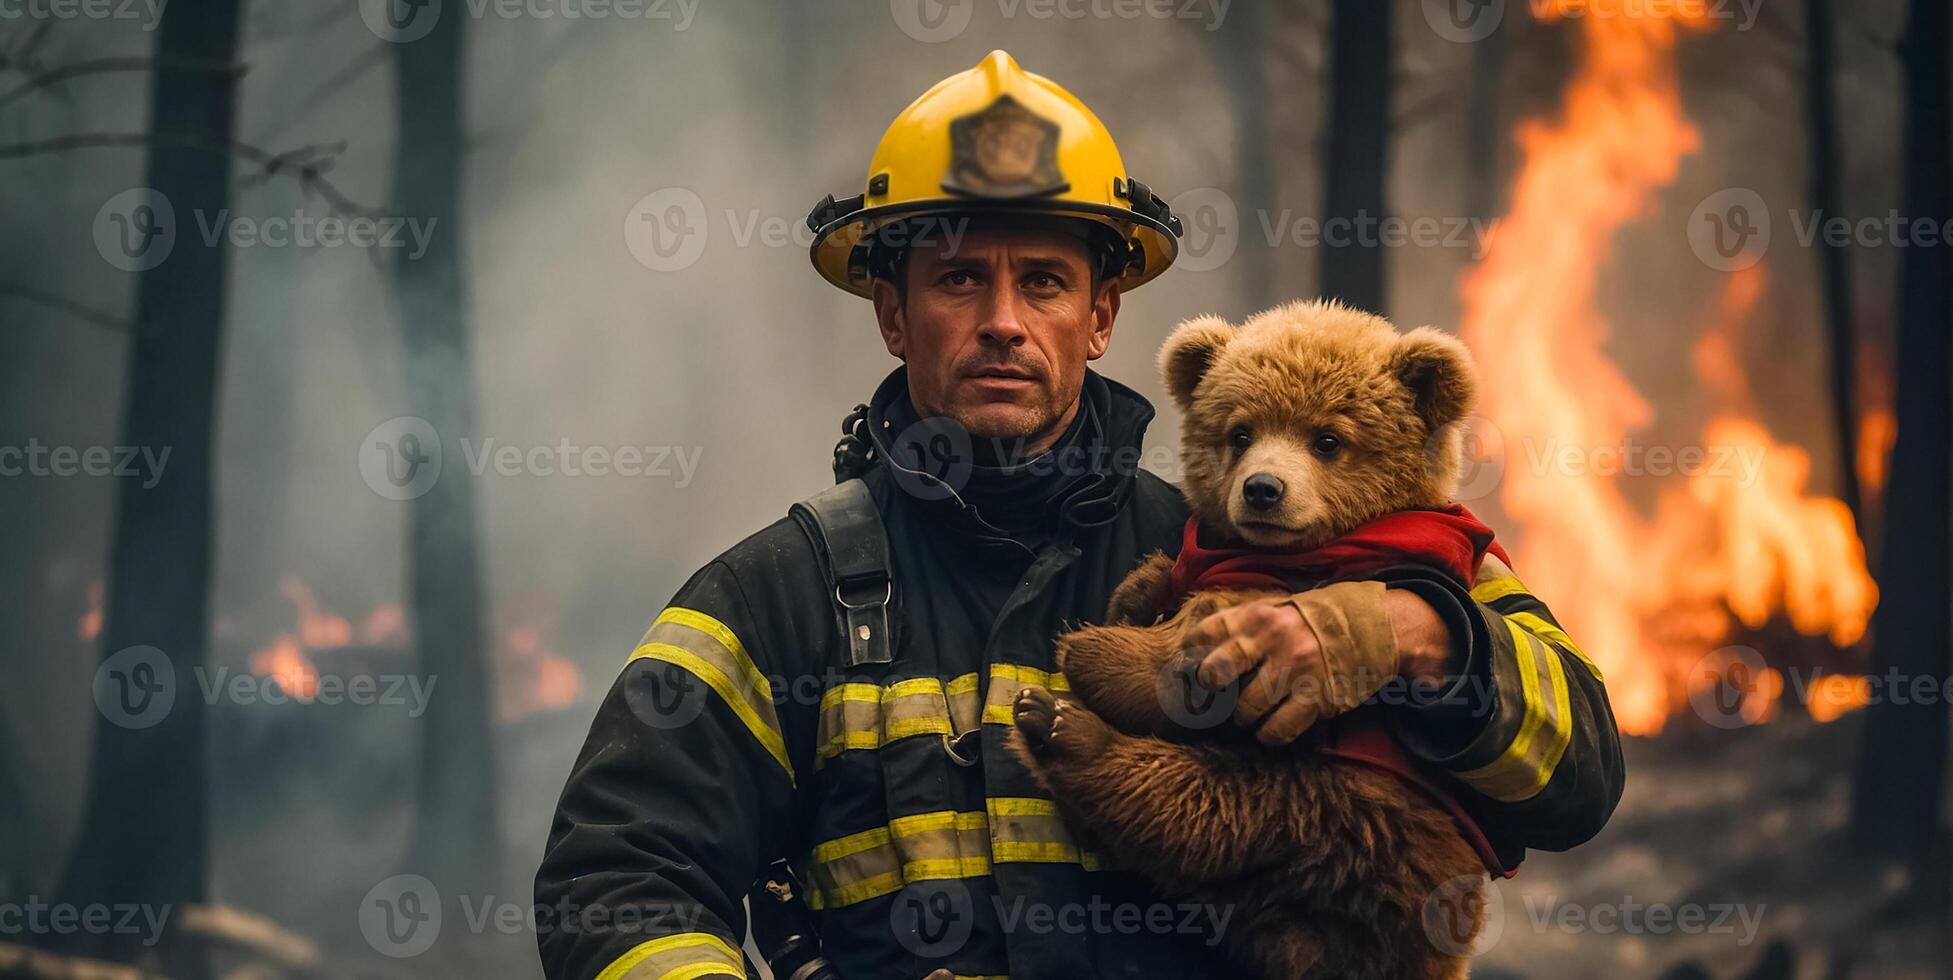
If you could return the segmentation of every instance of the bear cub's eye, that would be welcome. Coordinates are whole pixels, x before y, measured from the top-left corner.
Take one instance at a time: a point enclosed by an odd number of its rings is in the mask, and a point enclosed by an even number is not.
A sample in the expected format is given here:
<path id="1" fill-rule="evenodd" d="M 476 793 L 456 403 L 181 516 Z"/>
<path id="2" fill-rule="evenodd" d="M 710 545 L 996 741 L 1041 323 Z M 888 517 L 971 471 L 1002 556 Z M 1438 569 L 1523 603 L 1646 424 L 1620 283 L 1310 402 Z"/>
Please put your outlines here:
<path id="1" fill-rule="evenodd" d="M 1231 430 L 1228 437 L 1229 445 L 1236 450 L 1244 450 L 1250 446 L 1253 440 L 1252 434 L 1247 426 L 1241 425 Z"/>
<path id="2" fill-rule="evenodd" d="M 1340 452 L 1343 444 L 1341 438 L 1333 433 L 1324 432 L 1318 435 L 1311 447 L 1312 451 L 1321 458 L 1327 459 L 1332 458 Z"/>

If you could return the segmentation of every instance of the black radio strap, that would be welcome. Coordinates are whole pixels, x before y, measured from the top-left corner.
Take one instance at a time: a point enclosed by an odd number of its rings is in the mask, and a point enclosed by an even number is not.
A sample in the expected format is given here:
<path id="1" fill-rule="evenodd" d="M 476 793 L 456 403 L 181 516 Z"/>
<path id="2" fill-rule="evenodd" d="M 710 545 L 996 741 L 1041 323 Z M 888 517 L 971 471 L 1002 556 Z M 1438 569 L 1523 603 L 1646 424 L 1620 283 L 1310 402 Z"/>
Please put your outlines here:
<path id="1" fill-rule="evenodd" d="M 844 481 L 792 506 L 790 513 L 810 539 L 820 559 L 838 627 L 847 644 L 847 665 L 851 668 L 869 664 L 890 664 L 896 646 L 894 630 L 898 618 L 890 613 L 895 599 L 886 532 L 867 485 L 859 478 Z"/>

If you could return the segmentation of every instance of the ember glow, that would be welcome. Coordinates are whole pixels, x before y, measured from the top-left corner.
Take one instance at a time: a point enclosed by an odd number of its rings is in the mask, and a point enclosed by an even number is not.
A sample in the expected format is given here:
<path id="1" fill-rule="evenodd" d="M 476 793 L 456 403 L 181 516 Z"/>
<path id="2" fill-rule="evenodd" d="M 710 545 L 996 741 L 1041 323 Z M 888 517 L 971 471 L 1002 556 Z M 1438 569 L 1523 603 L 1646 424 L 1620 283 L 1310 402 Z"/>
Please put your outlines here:
<path id="1" fill-rule="evenodd" d="M 563 709 L 573 704 L 583 691 L 580 671 L 548 643 L 544 627 L 536 619 L 498 630 L 496 654 L 498 717 L 503 722 L 519 721 L 539 712 Z"/>
<path id="2" fill-rule="evenodd" d="M 296 575 L 288 574 L 280 579 L 280 591 L 291 604 L 295 615 L 293 629 L 275 635 L 271 641 L 251 654 L 249 663 L 252 673 L 274 679 L 293 700 L 311 701 L 319 691 L 319 672 L 314 656 L 317 652 L 335 650 L 357 644 L 372 646 L 398 646 L 405 642 L 405 615 L 399 604 L 384 604 L 362 617 L 357 630 L 349 619 L 327 611 L 310 587 Z"/>
<path id="3" fill-rule="evenodd" d="M 408 623 L 403 605 L 386 602 L 355 618 L 334 614 L 299 576 L 289 574 L 280 579 L 280 590 L 293 609 L 293 625 L 253 652 L 249 659 L 251 673 L 274 679 L 289 696 L 298 701 L 314 700 L 320 688 L 320 662 L 349 649 L 398 654 L 402 670 L 411 665 Z M 552 621 L 546 602 L 515 602 L 513 611 L 498 615 L 491 642 L 497 717 L 504 722 L 516 722 L 540 712 L 567 709 L 584 692 L 581 674 L 572 661 L 559 654 L 550 639 Z"/>
<path id="4" fill-rule="evenodd" d="M 77 622 L 77 634 L 82 641 L 93 641 L 99 637 L 103 625 L 104 605 L 103 583 L 97 580 L 89 583 L 87 587 L 86 609 Z"/>
<path id="5" fill-rule="evenodd" d="M 251 659 L 251 670 L 255 674 L 273 679 L 286 694 L 296 700 L 309 701 L 316 697 L 319 687 L 319 675 L 316 667 L 296 638 L 290 635 L 280 635 L 267 647 L 253 653 Z"/>
<path id="6" fill-rule="evenodd" d="M 1687 698 L 1697 667 L 1725 641 L 1737 620 L 1755 628 L 1781 610 L 1795 629 L 1848 647 L 1861 637 L 1877 597 L 1849 511 L 1837 500 L 1808 495 L 1809 454 L 1772 436 L 1758 418 L 1733 340 L 1763 287 L 1763 268 L 1730 274 L 1723 299 L 1695 352 L 1693 368 L 1712 402 L 1699 447 L 1758 462 L 1753 480 L 1709 468 L 1664 487 L 1650 516 L 1623 494 L 1624 474 L 1592 467 L 1506 467 L 1500 501 L 1518 531 L 1514 555 L 1520 575 L 1538 581 L 1566 626 L 1604 671 L 1618 724 L 1628 734 L 1653 734 Z M 1674 182 L 1681 159 L 1698 148 L 1699 134 L 1682 113 L 1673 58 L 1681 32 L 1710 26 L 1702 11 L 1688 5 L 1585 17 L 1585 2 L 1562 0 L 1537 6 L 1543 19 L 1568 17 L 1580 34 L 1581 58 L 1556 120 L 1527 122 L 1517 133 L 1524 162 L 1512 189 L 1512 206 L 1481 262 L 1462 281 L 1463 333 L 1485 374 L 1483 413 L 1512 453 L 1539 446 L 1621 447 L 1654 422 L 1657 409 L 1607 357 L 1610 326 L 1595 297 L 1617 233 L 1627 222 L 1655 216 L 1657 191 Z M 1743 706 L 1746 719 L 1766 720 L 1783 685 L 1763 679 L 1748 686 L 1759 703 Z"/>

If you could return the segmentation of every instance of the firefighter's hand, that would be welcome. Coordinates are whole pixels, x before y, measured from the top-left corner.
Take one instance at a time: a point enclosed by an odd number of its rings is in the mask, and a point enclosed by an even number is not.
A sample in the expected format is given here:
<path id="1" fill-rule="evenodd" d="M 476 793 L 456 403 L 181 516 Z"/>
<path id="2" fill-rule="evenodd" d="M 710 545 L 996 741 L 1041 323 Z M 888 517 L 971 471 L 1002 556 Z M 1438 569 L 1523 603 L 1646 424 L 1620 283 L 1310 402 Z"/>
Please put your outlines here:
<path id="1" fill-rule="evenodd" d="M 1377 582 L 1345 582 L 1290 596 L 1257 600 L 1217 612 L 1196 624 L 1186 638 L 1189 649 L 1206 651 L 1196 674 L 1203 685 L 1218 690 L 1245 677 L 1234 711 L 1237 724 L 1255 729 L 1258 740 L 1272 746 L 1290 743 L 1319 721 L 1356 707 L 1400 671 L 1419 675 L 1441 669 L 1450 642 L 1443 622 L 1426 602 L 1406 590 L 1389 590 Z"/>
<path id="2" fill-rule="evenodd" d="M 954 976 L 948 969 L 937 969 L 922 979 L 925 980 L 954 980 Z"/>

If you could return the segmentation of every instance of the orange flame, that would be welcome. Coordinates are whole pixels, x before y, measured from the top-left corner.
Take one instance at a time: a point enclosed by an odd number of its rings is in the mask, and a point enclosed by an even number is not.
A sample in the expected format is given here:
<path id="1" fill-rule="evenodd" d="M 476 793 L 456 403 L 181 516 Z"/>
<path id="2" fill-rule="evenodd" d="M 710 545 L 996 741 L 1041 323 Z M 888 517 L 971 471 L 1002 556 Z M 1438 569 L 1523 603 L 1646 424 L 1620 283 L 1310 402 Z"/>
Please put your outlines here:
<path id="1" fill-rule="evenodd" d="M 1862 494 L 1868 502 L 1881 496 L 1887 479 L 1890 454 L 1896 439 L 1897 422 L 1894 403 L 1895 395 L 1888 351 L 1868 343 L 1861 346 L 1856 356 L 1860 413 L 1858 421 L 1856 472 Z"/>
<path id="2" fill-rule="evenodd" d="M 1870 702 L 1871 695 L 1869 678 L 1834 674 L 1826 674 L 1815 679 L 1807 696 L 1807 709 L 1812 718 L 1821 723 L 1829 722 L 1845 714 L 1863 707 Z"/>
<path id="3" fill-rule="evenodd" d="M 1757 626 L 1776 608 L 1789 608 L 1793 627 L 1848 645 L 1860 636 L 1876 597 L 1849 514 L 1838 501 L 1803 496 L 1810 458 L 1752 420 L 1754 408 L 1732 336 L 1761 292 L 1762 270 L 1754 267 L 1730 277 L 1717 323 L 1695 350 L 1695 370 L 1719 403 L 1696 452 L 1760 459 L 1753 482 L 1707 465 L 1658 498 L 1655 521 L 1638 513 L 1623 494 L 1620 473 L 1595 467 L 1507 467 L 1501 503 L 1521 529 L 1515 557 L 1522 573 L 1541 582 L 1562 619 L 1604 669 L 1618 723 L 1629 734 L 1655 733 L 1686 696 L 1690 668 L 1729 635 L 1731 613 Z M 1604 354 L 1610 327 L 1597 308 L 1596 285 L 1618 228 L 1652 210 L 1655 192 L 1674 181 L 1681 156 L 1697 149 L 1698 135 L 1681 111 L 1673 54 L 1679 27 L 1707 27 L 1706 11 L 1690 5 L 1579 18 L 1584 56 L 1566 91 L 1559 120 L 1524 124 L 1518 135 L 1525 162 L 1513 188 L 1513 207 L 1480 263 L 1462 282 L 1463 334 L 1485 366 L 1485 414 L 1511 446 L 1619 447 L 1654 421 L 1654 408 Z M 1559 0 L 1539 14 L 1548 19 L 1585 11 L 1581 0 Z M 1744 706 L 1761 720 L 1772 709 Z M 1773 700 L 1782 684 L 1763 686 Z"/>
<path id="4" fill-rule="evenodd" d="M 348 619 L 326 611 L 310 587 L 296 575 L 287 574 L 280 579 L 280 591 L 293 605 L 297 620 L 292 632 L 278 634 L 268 645 L 250 654 L 250 670 L 255 674 L 275 679 L 288 695 L 297 700 L 311 701 L 319 691 L 319 671 L 310 654 L 314 651 L 336 649 L 358 642 L 370 645 L 397 643 L 405 639 L 405 615 L 399 603 L 378 606 L 363 619 L 357 632 Z"/>
<path id="5" fill-rule="evenodd" d="M 328 611 L 307 584 L 290 573 L 280 580 L 280 591 L 291 603 L 295 613 L 295 626 L 249 656 L 251 672 L 275 679 L 293 699 L 309 701 L 316 697 L 321 683 L 313 655 L 358 643 L 370 646 L 403 646 L 409 637 L 405 610 L 398 602 L 378 606 L 359 619 L 355 629 L 353 621 Z M 582 676 L 575 664 L 555 650 L 547 638 L 547 607 L 531 603 L 529 611 L 515 616 L 516 624 L 499 629 L 493 641 L 493 667 L 497 675 L 498 716 L 504 721 L 517 721 L 539 712 L 569 707 L 583 692 Z"/>
<path id="6" fill-rule="evenodd" d="M 298 636 L 303 645 L 310 648 L 339 647 L 351 643 L 352 633 L 350 625 L 344 618 L 324 612 L 309 587 L 294 575 L 288 574 L 281 579 L 280 590 L 295 606 L 298 616 Z"/>
<path id="7" fill-rule="evenodd" d="M 274 679 L 288 696 L 301 701 L 310 701 L 317 696 L 319 688 L 319 675 L 317 669 L 302 647 L 298 638 L 288 634 L 277 636 L 270 647 L 254 652 L 251 657 L 251 672 Z"/>
<path id="8" fill-rule="evenodd" d="M 572 662 L 562 656 L 545 641 L 543 627 L 534 623 L 523 623 L 504 630 L 497 641 L 498 715 L 503 722 L 518 721 L 541 711 L 556 710 L 572 705 L 582 691 L 581 673 Z"/>
<path id="9" fill-rule="evenodd" d="M 1857 473 L 1861 487 L 1868 496 L 1876 495 L 1882 492 L 1886 480 L 1889 457 L 1896 439 L 1896 415 L 1889 409 L 1881 407 L 1867 410 L 1860 419 L 1857 441 Z"/>
<path id="10" fill-rule="evenodd" d="M 96 580 L 89 583 L 87 587 L 87 605 L 77 624 L 78 637 L 84 641 L 92 641 L 99 637 L 103 626 L 104 616 L 104 591 L 102 581 Z"/>

